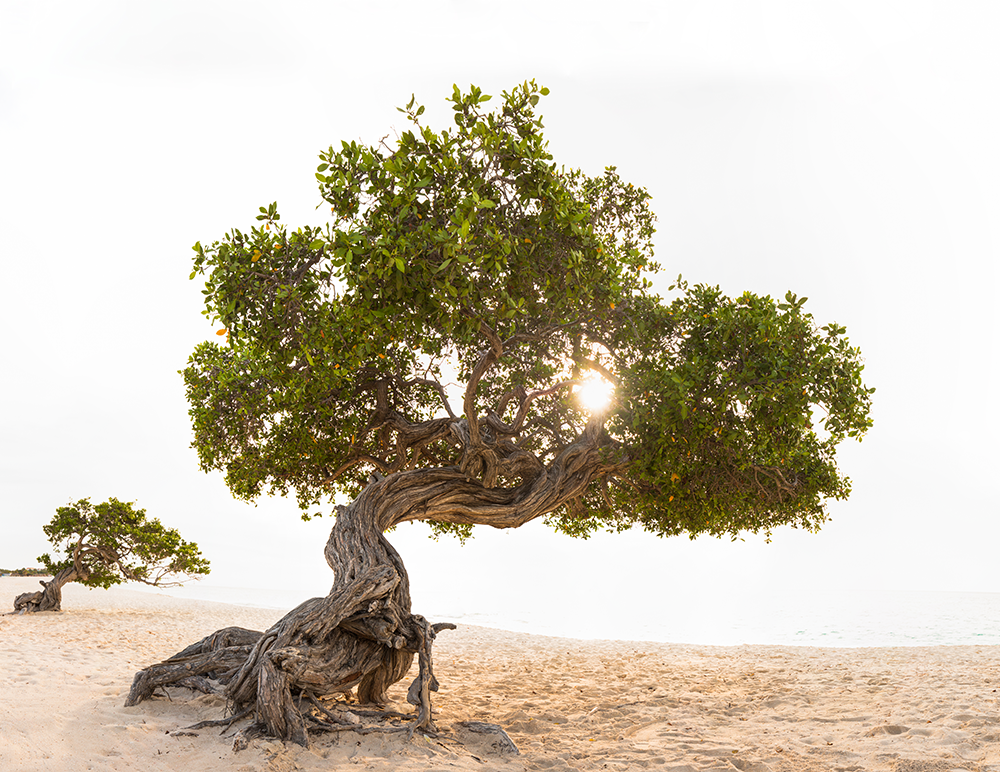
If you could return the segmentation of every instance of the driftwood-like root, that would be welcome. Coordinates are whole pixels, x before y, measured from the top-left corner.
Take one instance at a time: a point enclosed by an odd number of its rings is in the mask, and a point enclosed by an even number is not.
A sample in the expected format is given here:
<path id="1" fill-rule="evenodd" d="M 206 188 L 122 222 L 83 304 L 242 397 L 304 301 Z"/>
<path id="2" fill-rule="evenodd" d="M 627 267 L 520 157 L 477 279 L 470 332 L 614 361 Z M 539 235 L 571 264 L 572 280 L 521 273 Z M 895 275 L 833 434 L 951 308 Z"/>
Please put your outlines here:
<path id="1" fill-rule="evenodd" d="M 89 574 L 75 566 L 71 566 L 62 570 L 49 581 L 38 580 L 43 590 L 19 594 L 14 601 L 14 611 L 19 614 L 61 610 L 61 590 L 64 585 L 71 582 L 88 578 Z"/>
<path id="2" fill-rule="evenodd" d="M 228 728 L 237 722 L 249 716 L 252 711 L 249 709 L 241 713 L 223 719 L 202 721 L 190 726 L 184 728 L 170 733 L 173 735 L 179 735 L 191 733 L 204 728 L 222 727 L 224 729 Z"/>
<path id="3" fill-rule="evenodd" d="M 163 662 L 148 667 L 135 675 L 125 705 L 133 706 L 152 696 L 157 689 L 162 687 L 191 685 L 192 679 L 211 678 L 225 684 L 228 677 L 242 665 L 250 651 L 250 646 L 230 646 L 198 654 L 183 656 L 177 655 Z"/>
<path id="4" fill-rule="evenodd" d="M 383 535 L 385 525 L 373 503 L 379 500 L 362 495 L 353 505 L 340 509 L 324 553 L 336 577 L 329 595 L 305 601 L 263 633 L 236 627 L 219 630 L 162 662 L 149 666 L 136 674 L 125 705 L 137 705 L 165 686 L 184 686 L 225 695 L 230 715 L 252 717 L 252 723 L 239 733 L 234 748 L 261 734 L 307 745 L 309 726 L 324 730 L 373 731 L 371 724 L 331 721 L 314 712 L 314 699 L 356 692 L 358 703 L 382 707 L 388 702 L 387 689 L 405 676 L 416 655 L 420 671 L 407 696 L 418 709 L 402 727 L 382 727 L 387 730 L 434 732 L 430 694 L 438 689 L 432 666 L 431 647 L 436 633 L 453 625 L 431 625 L 422 616 L 411 614 L 408 578 L 401 559 Z"/>
<path id="5" fill-rule="evenodd" d="M 309 725 L 324 731 L 350 730 L 365 734 L 377 731 L 404 731 L 411 736 L 417 729 L 432 734 L 435 730 L 431 717 L 430 692 L 439 689 L 432 670 L 431 643 L 438 630 L 455 628 L 452 624 L 429 625 L 424 618 L 414 615 L 409 619 L 418 644 L 418 651 L 393 649 L 336 628 L 322 645 L 273 647 L 260 655 L 256 645 L 225 645 L 233 641 L 264 640 L 268 634 L 234 628 L 220 630 L 170 658 L 137 672 L 125 704 L 130 707 L 152 697 L 157 690 L 169 686 L 183 686 L 205 693 L 219 693 L 228 697 L 235 717 L 198 724 L 198 728 L 212 725 L 227 726 L 252 714 L 256 728 L 242 731 L 243 738 L 268 734 L 303 745 L 308 744 L 307 718 L 302 709 L 303 700 L 319 710 L 333 723 L 308 715 Z M 357 686 L 359 704 L 383 705 L 385 689 L 405 676 L 415 654 L 419 656 L 419 673 L 408 691 L 407 700 L 418 708 L 417 714 L 404 717 L 413 722 L 401 727 L 378 727 L 337 719 L 317 702 L 315 695 L 344 693 Z M 246 665 L 257 655 L 256 687 L 242 706 L 236 694 L 246 681 L 236 684 L 235 675 L 246 672 Z M 403 714 L 380 711 L 357 711 L 361 715 L 402 718 Z"/>

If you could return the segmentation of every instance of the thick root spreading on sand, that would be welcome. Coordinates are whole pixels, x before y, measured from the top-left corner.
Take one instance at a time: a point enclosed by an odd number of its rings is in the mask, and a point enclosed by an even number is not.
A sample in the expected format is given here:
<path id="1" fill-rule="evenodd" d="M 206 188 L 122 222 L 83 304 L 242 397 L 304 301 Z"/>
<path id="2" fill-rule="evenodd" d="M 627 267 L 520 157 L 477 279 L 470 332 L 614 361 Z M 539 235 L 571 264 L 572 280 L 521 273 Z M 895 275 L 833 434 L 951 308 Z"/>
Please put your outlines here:
<path id="1" fill-rule="evenodd" d="M 60 611 L 62 597 L 61 590 L 64 585 L 74 581 L 86 579 L 90 574 L 76 566 L 72 566 L 62 570 L 49 581 L 39 580 L 42 590 L 18 595 L 14 601 L 14 612 L 20 614 L 50 611 Z"/>
<path id="2" fill-rule="evenodd" d="M 309 731 L 353 731 L 361 733 L 392 731 L 433 733 L 430 693 L 437 690 L 431 659 L 431 644 L 438 631 L 456 627 L 450 624 L 429 625 L 423 617 L 411 614 L 396 647 L 358 634 L 366 620 L 352 616 L 348 630 L 337 627 L 320 640 L 307 642 L 297 635 L 285 642 L 289 628 L 302 629 L 302 618 L 322 604 L 315 599 L 297 608 L 265 633 L 234 627 L 219 630 L 166 660 L 137 672 L 125 704 L 133 707 L 167 686 L 187 687 L 202 693 L 216 693 L 228 697 L 230 717 L 209 723 L 223 727 L 248 718 L 251 723 L 242 731 L 242 737 L 271 736 L 306 745 Z M 420 670 L 406 697 L 418 710 L 413 715 L 383 711 L 386 689 L 405 676 L 416 654 Z M 382 719 L 384 726 L 362 721 L 362 717 Z M 348 699 L 353 689 L 357 689 L 356 702 Z"/>
<path id="3" fill-rule="evenodd" d="M 306 745 L 310 729 L 367 731 L 352 708 L 353 718 L 331 719 L 342 712 L 343 696 L 356 691 L 357 704 L 377 709 L 386 706 L 388 688 L 405 676 L 417 655 L 420 673 L 410 690 L 409 699 L 419 710 L 407 719 L 405 731 L 434 732 L 429 694 L 436 689 L 431 656 L 432 643 L 437 632 L 454 625 L 431 625 L 422 616 L 411 614 L 408 578 L 402 560 L 382 534 L 388 523 L 373 504 L 379 497 L 363 495 L 351 505 L 340 509 L 324 552 L 336 579 L 328 596 L 305 601 L 264 632 L 233 628 L 219 630 L 168 659 L 137 672 L 125 705 L 134 706 L 168 685 L 218 693 L 227 697 L 230 717 L 246 717 L 252 720 L 244 735 L 262 734 Z M 331 698 L 340 703 L 326 705 Z"/>

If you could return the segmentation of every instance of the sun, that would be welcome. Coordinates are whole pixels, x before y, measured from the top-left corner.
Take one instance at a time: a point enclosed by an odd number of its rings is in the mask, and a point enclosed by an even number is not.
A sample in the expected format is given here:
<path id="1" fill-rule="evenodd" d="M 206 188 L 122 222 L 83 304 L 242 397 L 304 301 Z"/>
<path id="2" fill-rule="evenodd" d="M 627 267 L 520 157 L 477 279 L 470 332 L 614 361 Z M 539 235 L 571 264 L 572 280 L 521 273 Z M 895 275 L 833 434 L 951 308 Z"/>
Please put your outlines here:
<path id="1" fill-rule="evenodd" d="M 591 413 L 602 412 L 608 408 L 611 402 L 614 389 L 613 384 L 598 376 L 593 376 L 588 378 L 576 387 L 576 394 L 582 406 Z"/>

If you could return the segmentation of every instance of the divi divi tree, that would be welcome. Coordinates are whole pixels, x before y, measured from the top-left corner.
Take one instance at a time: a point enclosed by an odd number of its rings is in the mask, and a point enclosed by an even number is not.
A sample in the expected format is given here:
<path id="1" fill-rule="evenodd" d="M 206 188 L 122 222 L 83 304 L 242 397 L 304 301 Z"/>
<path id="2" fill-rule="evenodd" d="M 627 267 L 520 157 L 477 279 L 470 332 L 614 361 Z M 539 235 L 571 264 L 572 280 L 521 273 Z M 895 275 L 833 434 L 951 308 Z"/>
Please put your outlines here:
<path id="1" fill-rule="evenodd" d="M 43 590 L 17 595 L 13 608 L 20 613 L 61 610 L 61 589 L 68 583 L 77 582 L 93 588 L 107 588 L 128 581 L 161 587 L 176 586 L 182 578 L 209 574 L 209 562 L 203 558 L 196 543 L 184 541 L 176 530 L 163 526 L 159 520 L 147 518 L 145 510 L 134 508 L 133 504 L 112 498 L 94 506 L 86 498 L 56 509 L 55 517 L 42 529 L 55 549 L 55 555 L 45 554 L 37 559 L 54 578 L 40 581 Z"/>
<path id="2" fill-rule="evenodd" d="M 316 178 L 332 222 L 326 227 L 287 228 L 274 205 L 260 208 L 257 228 L 231 231 L 210 246 L 196 245 L 192 278 L 204 277 L 205 314 L 219 322 L 221 339 L 197 346 L 184 373 L 196 448 L 204 470 L 221 470 L 233 494 L 248 501 L 264 494 L 294 495 L 305 514 L 340 496 L 325 555 L 335 577 L 329 596 L 305 602 L 264 634 L 224 630 L 187 650 L 181 671 L 166 662 L 137 674 L 130 702 L 141 700 L 155 687 L 201 672 L 221 673 L 234 715 L 251 715 L 260 731 L 305 743 L 307 722 L 300 705 L 356 687 L 361 702 L 379 703 L 420 654 L 420 675 L 410 689 L 419 727 L 430 728 L 429 690 L 435 687 L 429 648 L 437 628 L 411 612 L 407 572 L 384 532 L 412 519 L 464 538 L 476 524 L 510 529 L 537 519 L 570 536 L 638 527 L 661 536 L 758 532 L 786 525 L 816 530 L 826 518 L 825 501 L 847 498 L 851 484 L 834 462 L 838 443 L 868 430 L 871 392 L 863 383 L 861 357 L 836 323 L 820 327 L 791 292 L 781 302 L 749 293 L 727 298 L 716 288 L 675 281 L 668 301 L 652 292 L 654 216 L 647 191 L 622 180 L 613 167 L 596 177 L 555 165 L 544 140 L 536 103 L 548 90 L 527 82 L 504 95 L 493 112 L 478 87 L 451 95 L 454 125 L 440 131 L 427 127 L 414 100 L 403 109 L 409 130 L 369 147 L 348 141 L 321 153 Z M 594 382 L 605 384 L 610 398 L 602 407 L 581 399 Z"/>

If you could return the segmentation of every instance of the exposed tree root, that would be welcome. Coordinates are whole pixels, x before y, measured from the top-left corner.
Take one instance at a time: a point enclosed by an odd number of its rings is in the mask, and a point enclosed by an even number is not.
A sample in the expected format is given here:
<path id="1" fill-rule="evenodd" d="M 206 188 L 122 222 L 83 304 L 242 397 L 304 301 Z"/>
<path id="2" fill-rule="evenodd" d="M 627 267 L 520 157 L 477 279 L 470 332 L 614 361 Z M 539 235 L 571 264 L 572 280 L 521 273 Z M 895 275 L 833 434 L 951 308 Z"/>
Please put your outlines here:
<path id="1" fill-rule="evenodd" d="M 229 718 L 207 721 L 185 728 L 185 732 L 211 726 L 228 727 L 252 715 L 254 722 L 240 733 L 241 737 L 276 736 L 305 745 L 308 741 L 307 727 L 321 731 L 353 731 L 359 733 L 400 732 L 412 737 L 417 730 L 434 735 L 429 693 L 439 688 L 432 670 L 431 643 L 439 630 L 456 628 L 450 622 L 431 626 L 421 616 L 413 615 L 410 620 L 419 644 L 416 651 L 405 648 L 387 650 L 381 643 L 351 641 L 353 634 L 335 630 L 326 646 L 272 648 L 260 660 L 256 698 Z M 231 628 L 216 632 L 167 660 L 137 672 L 125 704 L 130 707 L 152 697 L 157 690 L 169 686 L 187 687 L 203 693 L 220 693 L 229 697 L 231 709 L 240 704 L 234 697 L 242 683 L 234 677 L 245 671 L 258 653 L 257 646 L 226 644 L 256 638 L 258 642 L 277 639 L 273 629 L 267 633 Z M 415 714 L 347 707 L 338 713 L 323 706 L 315 696 L 347 692 L 353 686 L 365 684 L 369 693 L 397 674 L 403 662 L 407 670 L 414 654 L 419 656 L 419 673 L 408 690 L 407 700 L 418 708 Z M 389 721 L 406 721 L 404 726 L 375 726 L 361 722 L 361 716 Z M 348 664 L 352 672 L 345 676 L 344 650 L 359 655 Z M 378 675 L 387 659 L 390 663 L 389 675 Z M 303 710 L 303 701 L 313 708 Z"/>
<path id="2" fill-rule="evenodd" d="M 151 697 L 158 688 L 169 686 L 187 686 L 202 691 L 214 692 L 218 690 L 205 683 L 208 678 L 223 685 L 228 683 L 237 670 L 241 667 L 252 647 L 244 646 L 224 646 L 203 653 L 184 655 L 191 647 L 163 662 L 140 671 L 135 675 L 125 706 L 131 706 Z"/>
<path id="3" fill-rule="evenodd" d="M 71 582 L 88 578 L 89 574 L 86 570 L 76 566 L 71 566 L 62 570 L 49 581 L 38 580 L 43 590 L 19 594 L 14 601 L 14 611 L 19 614 L 61 610 L 61 590 L 64 585 Z"/>
<path id="4" fill-rule="evenodd" d="M 193 732 L 205 728 L 219 727 L 228 728 L 234 724 L 250 715 L 252 710 L 249 709 L 239 714 L 224 719 L 210 720 L 202 721 L 171 734 L 179 734 Z"/>
<path id="5" fill-rule="evenodd" d="M 418 710 L 406 719 L 382 713 L 381 718 L 406 721 L 406 726 L 381 728 L 387 730 L 434 732 L 430 694 L 438 689 L 431 658 L 432 643 L 438 631 L 455 628 L 450 624 L 431 625 L 424 617 L 410 613 L 409 583 L 402 560 L 382 534 L 385 526 L 371 500 L 363 496 L 351 506 L 340 510 L 325 552 L 336 578 L 328 597 L 308 599 L 264 632 L 232 627 L 219 630 L 161 662 L 137 672 L 125 704 L 133 707 L 166 686 L 185 686 L 199 691 L 224 694 L 233 715 L 252 718 L 252 724 L 240 732 L 242 738 L 263 734 L 307 745 L 309 729 L 368 733 L 377 730 L 349 717 L 333 719 L 326 709 L 315 712 L 319 698 L 355 692 L 361 705 L 385 706 L 389 687 L 404 677 L 417 655 L 420 670 L 406 697 Z"/>

